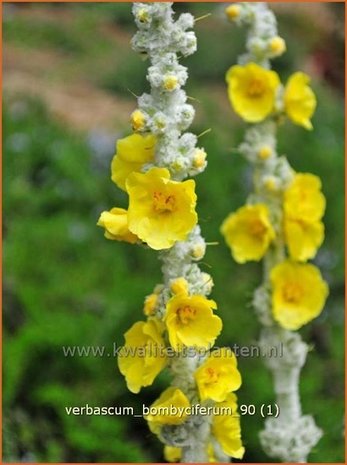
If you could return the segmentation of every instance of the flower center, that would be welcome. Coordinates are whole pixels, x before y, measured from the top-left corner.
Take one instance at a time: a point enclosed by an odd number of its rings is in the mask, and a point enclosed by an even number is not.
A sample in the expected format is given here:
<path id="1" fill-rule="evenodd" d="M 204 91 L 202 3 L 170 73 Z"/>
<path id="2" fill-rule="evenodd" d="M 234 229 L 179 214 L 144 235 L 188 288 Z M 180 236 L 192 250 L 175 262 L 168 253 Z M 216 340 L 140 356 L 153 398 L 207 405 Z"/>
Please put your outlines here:
<path id="1" fill-rule="evenodd" d="M 206 369 L 206 372 L 209 378 L 209 383 L 217 383 L 219 378 L 218 375 L 218 373 L 212 368 L 210 367 Z"/>
<path id="2" fill-rule="evenodd" d="M 175 206 L 175 199 L 173 195 L 167 195 L 161 192 L 154 191 L 153 196 L 153 207 L 156 212 L 161 213 L 172 212 Z"/>
<path id="3" fill-rule="evenodd" d="M 187 325 L 190 321 L 194 320 L 196 316 L 196 309 L 191 307 L 188 305 L 178 308 L 177 313 L 178 317 L 180 321 L 183 325 Z"/>
<path id="4" fill-rule="evenodd" d="M 303 295 L 303 291 L 299 283 L 295 282 L 289 282 L 283 287 L 282 292 L 283 297 L 286 302 L 291 303 L 298 303 L 302 297 Z"/>
<path id="5" fill-rule="evenodd" d="M 254 98 L 252 97 L 257 97 L 261 96 L 264 92 L 264 84 L 262 80 L 256 78 L 252 80 L 249 85 L 247 91 L 248 96 Z"/>
<path id="6" fill-rule="evenodd" d="M 256 219 L 252 221 L 249 226 L 250 234 L 254 236 L 260 237 L 261 236 L 266 232 L 266 228 L 262 222 L 258 219 Z"/>

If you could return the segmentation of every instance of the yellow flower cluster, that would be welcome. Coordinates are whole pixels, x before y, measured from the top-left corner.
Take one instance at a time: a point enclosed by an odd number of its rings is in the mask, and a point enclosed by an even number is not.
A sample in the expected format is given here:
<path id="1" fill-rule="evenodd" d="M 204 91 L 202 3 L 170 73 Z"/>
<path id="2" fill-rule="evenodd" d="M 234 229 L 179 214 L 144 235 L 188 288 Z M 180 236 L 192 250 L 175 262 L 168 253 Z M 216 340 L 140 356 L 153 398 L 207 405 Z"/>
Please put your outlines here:
<path id="1" fill-rule="evenodd" d="M 241 435 L 239 414 L 237 412 L 237 396 L 233 393 L 229 393 L 223 402 L 218 402 L 218 407 L 221 408 L 221 412 L 226 411 L 233 411 L 232 415 L 223 413 L 213 416 L 212 421 L 211 429 L 213 437 L 219 444 L 223 452 L 228 456 L 238 459 L 242 459 L 245 450 L 242 444 Z M 165 446 L 164 451 L 164 456 L 167 461 L 174 463 L 180 461 L 182 454 L 182 449 L 178 447 Z M 206 445 L 206 454 L 210 463 L 218 462 L 218 461 L 215 455 L 215 443 L 211 442 Z M 157 406 L 160 401 L 160 399 L 153 404 L 153 406 Z M 152 431 L 155 431 L 155 425 L 150 426 Z M 182 397 L 180 404 L 184 403 Z"/>
<path id="2" fill-rule="evenodd" d="M 214 441 L 218 441 L 219 446 L 226 455 L 234 458 L 241 459 L 244 454 L 244 449 L 241 438 L 240 419 L 237 409 L 237 396 L 230 390 L 241 384 L 236 382 L 232 386 L 229 382 L 229 389 L 227 393 L 220 398 L 223 400 L 215 402 L 214 407 L 220 413 L 212 415 L 211 424 L 211 441 L 206 446 L 206 454 L 209 458 L 209 462 L 217 462 L 215 455 L 215 449 L 216 445 Z M 191 403 L 187 396 L 179 389 L 174 387 L 170 387 L 164 391 L 161 395 L 150 407 L 150 411 L 158 412 L 154 415 L 149 413 L 146 417 L 151 431 L 160 436 L 161 428 L 165 425 L 177 425 L 184 424 L 188 416 L 186 412 L 192 407 Z M 181 458 L 182 451 L 180 447 L 165 446 L 164 451 L 165 459 L 170 462 L 178 462 Z M 175 413 L 167 414 L 161 414 L 166 408 L 168 412 L 174 410 Z M 236 364 L 232 367 L 237 374 Z M 232 378 L 233 371 L 228 377 Z M 222 358 L 220 365 L 225 361 Z M 214 385 L 219 381 L 215 380 Z M 228 370 L 224 370 L 225 375 Z M 210 367 L 211 370 L 215 369 Z"/>
<path id="3" fill-rule="evenodd" d="M 281 219 L 279 224 L 278 212 L 274 212 L 272 203 L 253 203 L 242 207 L 227 217 L 221 226 L 221 230 L 235 260 L 240 264 L 251 260 L 260 261 L 280 241 L 286 245 L 290 259 L 279 264 L 271 270 L 272 304 L 272 315 L 275 321 L 286 329 L 297 329 L 319 315 L 323 308 L 328 293 L 327 286 L 316 267 L 300 263 L 314 258 L 324 238 L 324 226 L 321 220 L 325 210 L 325 198 L 321 191 L 321 182 L 317 176 L 307 173 L 296 173 L 282 192 L 274 176 L 269 175 L 263 179 L 264 187 L 281 201 Z M 316 98 L 309 85 L 309 77 L 301 72 L 293 73 L 283 90 L 278 74 L 251 62 L 243 66 L 237 65 L 230 68 L 226 76 L 229 98 L 235 111 L 247 122 L 258 123 L 267 118 L 274 118 L 283 112 L 295 123 L 301 125 L 307 129 L 312 129 L 311 119 L 316 106 Z M 258 153 L 260 162 L 266 164 L 271 155 L 271 149 L 265 145 Z M 234 16 L 235 10 L 231 9 L 229 14 Z"/>
<path id="4" fill-rule="evenodd" d="M 302 126 L 307 129 L 312 129 L 312 125 L 310 120 L 316 108 L 316 98 L 312 90 L 309 86 L 310 80 L 309 76 L 302 72 L 297 72 L 292 75 L 283 90 L 278 74 L 274 71 L 265 69 L 255 63 L 251 62 L 243 66 L 239 65 L 235 65 L 230 68 L 226 75 L 226 79 L 228 86 L 228 95 L 231 103 L 236 113 L 246 121 L 252 123 L 258 123 L 262 121 L 266 118 L 284 112 L 294 123 Z"/>
<path id="5" fill-rule="evenodd" d="M 144 173 L 140 171 L 145 164 L 154 161 L 156 138 L 151 135 L 133 134 L 117 141 L 117 152 L 112 161 L 111 169 L 112 173 L 111 179 L 129 195 L 129 205 L 128 210 L 117 208 L 102 213 L 97 224 L 105 229 L 105 237 L 109 239 L 134 243 L 142 241 L 155 250 L 160 250 L 170 248 L 179 240 L 185 240 L 189 233 L 197 223 L 195 184 L 193 180 L 179 182 L 171 180 L 170 174 L 167 169 L 153 167 Z"/>
<path id="6" fill-rule="evenodd" d="M 167 360 L 167 353 L 162 333 L 166 332 L 171 348 L 178 353 L 189 347 L 208 350 L 214 343 L 222 328 L 222 320 L 212 312 L 217 308 L 215 302 L 201 295 L 190 295 L 182 288 L 178 294 L 173 293 L 166 305 L 163 322 L 154 316 L 158 296 L 155 292 L 146 298 L 144 308 L 144 313 L 149 316 L 147 322 L 136 322 L 125 335 L 125 345 L 119 356 L 119 367 L 126 379 L 129 390 L 133 392 L 139 392 L 140 388 L 151 384 L 157 375 L 164 367 Z M 184 278 L 179 278 L 184 289 Z M 234 360 L 230 355 L 230 360 Z"/>
<path id="7" fill-rule="evenodd" d="M 322 311 L 328 291 L 318 269 L 311 265 L 299 264 L 314 257 L 324 238 L 324 227 L 321 220 L 325 209 L 325 198 L 321 191 L 321 183 L 319 177 L 306 173 L 297 173 L 284 191 L 281 199 L 282 207 L 282 220 L 280 225 L 275 225 L 278 221 L 278 217 L 267 203 L 255 203 L 244 206 L 228 216 L 220 228 L 235 260 L 240 264 L 251 260 L 260 261 L 279 240 L 286 244 L 290 260 L 279 264 L 271 271 L 272 301 L 272 312 L 274 320 L 287 329 L 297 329 L 317 316 Z M 316 106 L 316 98 L 309 85 L 310 78 L 302 72 L 293 73 L 283 90 L 278 74 L 251 62 L 243 66 L 237 65 L 230 68 L 226 76 L 229 98 L 235 111 L 247 122 L 258 123 L 269 117 L 274 118 L 283 112 L 295 123 L 301 125 L 307 129 L 312 129 L 311 119 Z M 275 178 L 271 175 L 264 178 L 264 186 L 275 195 L 282 195 L 278 190 Z M 259 158 L 264 164 L 272 154 L 267 147 L 262 147 L 259 153 Z M 232 16 L 236 14 L 233 8 L 227 14 Z M 310 296 L 314 288 L 314 297 Z"/>
<path id="8" fill-rule="evenodd" d="M 321 191 L 321 182 L 317 176 L 307 173 L 297 173 L 284 192 L 283 201 L 283 222 L 284 240 L 287 245 L 289 254 L 292 259 L 298 261 L 306 261 L 314 257 L 324 238 L 324 226 L 321 220 L 325 210 L 325 198 Z M 220 227 L 222 232 L 235 260 L 239 263 L 244 263 L 248 261 L 259 261 L 264 257 L 276 236 L 274 227 L 271 222 L 269 209 L 266 204 L 255 204 L 244 206 L 228 216 Z"/>
<path id="9" fill-rule="evenodd" d="M 216 303 L 201 295 L 189 295 L 187 281 L 182 276 L 171 282 L 171 296 L 166 305 L 163 321 L 155 316 L 155 311 L 158 301 L 158 287 L 145 299 L 144 312 L 148 317 L 146 321 L 136 322 L 125 334 L 125 343 L 118 357 L 118 365 L 121 372 L 125 377 L 130 392 L 138 393 L 142 387 L 149 386 L 169 362 L 172 349 L 178 356 L 187 347 L 207 351 L 214 343 L 222 328 L 222 321 L 214 312 L 217 308 Z M 241 387 L 241 377 L 237 367 L 236 357 L 229 348 L 214 349 L 195 371 L 194 376 L 197 391 L 201 404 L 214 402 L 216 406 L 229 406 L 234 413 L 232 417 L 226 414 L 214 415 L 212 422 L 212 434 L 220 444 L 225 454 L 240 459 L 244 451 L 241 440 L 239 416 L 237 410 L 236 396 L 232 393 Z M 172 386 L 163 392 L 151 407 L 151 411 L 157 409 L 158 415 L 150 414 L 146 417 L 151 431 L 160 436 L 161 428 L 165 425 L 179 425 L 186 421 L 188 414 L 179 413 L 182 409 L 192 406 L 191 401 L 179 387 Z M 182 451 L 167 446 L 164 453 L 169 460 L 178 457 Z M 214 456 L 212 443 L 208 450 L 211 461 Z M 177 408 L 176 413 L 170 414 L 170 405 Z M 161 413 L 166 405 L 168 412 Z M 169 346 L 164 342 L 169 340 Z"/>
<path id="10" fill-rule="evenodd" d="M 323 308 L 327 295 L 327 287 L 321 277 L 319 270 L 312 265 L 299 264 L 294 262 L 305 262 L 315 256 L 324 238 L 324 227 L 321 220 L 325 209 L 325 198 L 321 191 L 321 182 L 317 176 L 307 173 L 297 173 L 284 192 L 283 199 L 283 223 L 280 229 L 283 233 L 283 239 L 287 247 L 291 261 L 282 263 L 272 270 L 271 279 L 273 290 L 273 317 L 281 326 L 287 329 L 297 329 L 319 315 Z M 239 263 L 244 263 L 251 260 L 258 261 L 264 258 L 270 247 L 279 238 L 271 221 L 269 207 L 265 204 L 255 204 L 242 207 L 227 217 L 220 228 L 235 260 Z M 315 299 L 308 298 L 313 289 L 315 289 Z M 291 277 L 298 276 L 298 282 L 293 283 Z M 288 272 L 294 270 L 293 274 Z"/>

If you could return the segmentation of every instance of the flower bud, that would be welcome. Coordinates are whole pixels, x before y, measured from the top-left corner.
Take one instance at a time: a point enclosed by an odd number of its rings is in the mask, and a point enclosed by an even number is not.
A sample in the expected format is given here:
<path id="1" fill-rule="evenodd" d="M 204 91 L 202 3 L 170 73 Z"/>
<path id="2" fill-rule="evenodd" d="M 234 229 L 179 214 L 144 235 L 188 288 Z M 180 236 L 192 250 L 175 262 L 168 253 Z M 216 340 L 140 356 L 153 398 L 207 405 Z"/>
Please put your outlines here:
<path id="1" fill-rule="evenodd" d="M 206 153 L 203 149 L 197 149 L 194 155 L 193 160 L 193 167 L 198 169 L 203 167 L 204 166 L 206 162 L 206 158 L 207 154 Z"/>
<path id="2" fill-rule="evenodd" d="M 264 180 L 264 182 L 263 183 L 265 188 L 270 192 L 275 192 L 277 191 L 279 186 L 278 179 L 274 176 L 267 176 Z"/>
<path id="3" fill-rule="evenodd" d="M 267 160 L 272 154 L 272 150 L 270 146 L 262 146 L 258 152 L 258 157 L 262 160 Z"/>
<path id="4" fill-rule="evenodd" d="M 137 15 L 136 15 L 138 20 L 142 23 L 148 23 L 149 21 L 149 14 L 147 9 L 146 8 L 142 8 L 138 10 Z"/>
<path id="5" fill-rule="evenodd" d="M 202 271 L 201 276 L 203 282 L 203 286 L 204 290 L 207 295 L 211 292 L 214 285 L 214 283 L 211 275 L 205 272 L 203 272 Z"/>
<path id="6" fill-rule="evenodd" d="M 131 122 L 133 130 L 136 131 L 140 130 L 144 128 L 145 122 L 146 119 L 144 114 L 138 109 L 131 114 Z"/>
<path id="7" fill-rule="evenodd" d="M 238 18 L 240 14 L 240 6 L 236 4 L 228 6 L 225 10 L 225 12 L 229 20 L 232 21 Z"/>
<path id="8" fill-rule="evenodd" d="M 275 56 L 279 56 L 283 54 L 286 50 L 286 44 L 284 40 L 284 39 L 279 36 L 276 36 L 272 38 L 269 43 L 269 48 L 273 55 Z"/>
<path id="9" fill-rule="evenodd" d="M 154 293 L 152 293 L 145 298 L 145 301 L 143 311 L 146 316 L 149 316 L 154 314 L 156 305 L 158 300 L 158 295 Z"/>
<path id="10" fill-rule="evenodd" d="M 205 244 L 201 243 L 202 244 L 195 245 L 192 250 L 192 255 L 196 260 L 200 260 L 205 254 L 206 249 Z"/>
<path id="11" fill-rule="evenodd" d="M 176 89 L 178 84 L 178 80 L 176 76 L 172 75 L 168 75 L 164 77 L 163 84 L 164 89 L 171 92 L 172 91 Z"/>
<path id="12" fill-rule="evenodd" d="M 171 281 L 170 286 L 171 292 L 174 294 L 188 294 L 188 283 L 186 279 L 182 277 L 178 278 L 174 279 L 176 280 Z"/>

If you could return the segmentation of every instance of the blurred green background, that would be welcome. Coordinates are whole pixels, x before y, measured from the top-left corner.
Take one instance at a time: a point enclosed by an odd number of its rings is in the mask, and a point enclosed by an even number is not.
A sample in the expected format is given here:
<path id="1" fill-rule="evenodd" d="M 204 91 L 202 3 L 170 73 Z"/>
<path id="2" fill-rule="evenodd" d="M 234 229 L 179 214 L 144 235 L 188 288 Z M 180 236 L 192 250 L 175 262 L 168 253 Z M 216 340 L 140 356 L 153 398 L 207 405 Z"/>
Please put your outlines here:
<path id="1" fill-rule="evenodd" d="M 135 96 L 148 89 L 144 74 L 148 65 L 131 50 L 129 41 L 134 31 L 130 3 L 42 4 L 5 4 L 3 20 L 3 112 L 4 148 L 3 171 L 4 244 L 3 255 L 4 274 L 3 287 L 4 384 L 3 415 L 4 461 L 69 462 L 113 462 L 162 461 L 162 447 L 141 418 L 68 416 L 64 406 L 101 405 L 131 406 L 140 411 L 143 403 L 149 405 L 168 384 L 165 373 L 138 395 L 129 394 L 113 357 L 64 357 L 62 345 L 101 345 L 112 351 L 112 342 L 122 344 L 124 331 L 142 317 L 143 299 L 161 279 L 156 252 L 138 247 L 105 240 L 96 223 L 100 211 L 115 206 L 126 206 L 126 197 L 110 180 L 109 167 L 116 139 L 130 133 L 129 114 L 136 106 Z M 304 412 L 313 414 L 325 434 L 310 456 L 311 462 L 343 462 L 344 268 L 343 258 L 344 216 L 344 110 L 343 106 L 344 70 L 344 4 L 301 4 L 285 3 L 272 6 L 278 16 L 280 34 L 287 40 L 288 52 L 273 63 L 284 81 L 290 73 L 300 69 L 311 73 L 319 105 L 313 120 L 315 130 L 310 132 L 286 122 L 279 130 L 279 151 L 287 155 L 296 171 L 309 171 L 321 176 L 327 201 L 326 239 L 315 261 L 330 284 L 330 297 L 321 316 L 301 331 L 312 348 L 302 373 L 301 390 Z M 249 304 L 253 290 L 262 277 L 259 264 L 235 265 L 217 230 L 226 215 L 243 204 L 251 186 L 251 174 L 246 162 L 233 151 L 241 139 L 246 125 L 234 115 L 227 100 L 224 75 L 244 47 L 244 32 L 224 21 L 222 5 L 207 3 L 179 3 L 174 6 L 177 11 L 191 11 L 196 17 L 211 12 L 213 16 L 195 23 L 199 49 L 194 56 L 181 60 L 189 69 L 188 95 L 193 97 L 197 114 L 191 131 L 198 134 L 211 127 L 212 131 L 200 139 L 208 154 L 208 169 L 197 178 L 198 210 L 203 234 L 208 241 L 220 241 L 219 246 L 210 246 L 202 266 L 213 275 L 215 283 L 213 294 L 224 322 L 224 329 L 218 343 L 247 345 L 255 342 L 260 328 Z M 262 404 L 274 401 L 271 380 L 260 359 L 238 359 L 244 382 L 239 394 L 240 403 Z M 270 462 L 261 450 L 257 434 L 263 422 L 259 415 L 242 417 L 243 438 L 246 448 L 245 462 Z"/>

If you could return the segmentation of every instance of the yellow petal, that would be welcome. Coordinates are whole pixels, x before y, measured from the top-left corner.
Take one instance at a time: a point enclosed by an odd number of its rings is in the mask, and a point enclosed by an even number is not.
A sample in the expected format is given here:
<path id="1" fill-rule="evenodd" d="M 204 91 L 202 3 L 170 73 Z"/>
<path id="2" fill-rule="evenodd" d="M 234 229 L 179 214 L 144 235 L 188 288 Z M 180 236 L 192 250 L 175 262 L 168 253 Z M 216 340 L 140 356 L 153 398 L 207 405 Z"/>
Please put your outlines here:
<path id="1" fill-rule="evenodd" d="M 125 183 L 128 176 L 133 172 L 139 172 L 144 164 L 153 161 L 156 141 L 156 138 L 152 135 L 133 134 L 117 141 L 116 154 L 113 158 L 111 166 L 111 179 L 121 189 L 126 190 Z"/>
<path id="2" fill-rule="evenodd" d="M 318 176 L 308 173 L 296 173 L 291 183 L 286 190 L 284 194 L 284 211 L 286 217 L 300 221 L 311 223 L 320 221 L 324 213 L 326 205 L 325 198 L 321 191 L 321 182 Z"/>
<path id="3" fill-rule="evenodd" d="M 315 257 L 318 249 L 322 244 L 324 237 L 324 226 L 322 222 L 314 222 L 312 223 L 289 218 L 286 218 L 284 224 L 284 228 L 286 243 L 288 247 L 290 257 L 297 261 L 306 261 Z"/>
<path id="4" fill-rule="evenodd" d="M 214 416 L 212 422 L 212 433 L 221 446 L 224 453 L 233 458 L 242 459 L 245 450 L 242 444 L 240 422 L 240 418 L 237 412 L 237 402 L 235 394 L 230 393 L 224 401 L 215 405 L 221 408 L 229 408 L 233 413 L 232 415 L 222 414 Z"/>
<path id="5" fill-rule="evenodd" d="M 113 208 L 108 212 L 106 211 L 102 213 L 97 223 L 97 225 L 105 228 L 105 237 L 109 239 L 114 240 L 123 241 L 131 243 L 135 243 L 138 241 L 138 237 L 129 231 L 128 226 L 128 215 L 126 210 L 121 208 Z"/>
<path id="6" fill-rule="evenodd" d="M 186 409 L 190 408 L 190 403 L 186 395 L 178 388 L 173 386 L 166 389 L 156 401 L 151 405 L 149 414 L 145 416 L 146 421 L 161 425 L 178 425 L 183 423 L 187 417 Z M 176 413 L 172 412 L 172 407 L 181 410 Z"/>
<path id="7" fill-rule="evenodd" d="M 176 463 L 180 461 L 182 454 L 182 449 L 178 447 L 169 446 L 165 445 L 164 448 L 164 456 L 165 460 L 172 463 Z"/>
<path id="8" fill-rule="evenodd" d="M 316 108 L 317 103 L 315 95 L 309 86 L 310 80 L 309 76 L 302 72 L 295 72 L 289 79 L 285 88 L 284 97 L 285 110 L 289 118 L 296 124 L 300 125 L 309 130 L 313 128 L 310 120 Z"/>
<path id="9" fill-rule="evenodd" d="M 165 345 L 161 335 L 162 331 L 162 323 L 153 318 L 145 322 L 141 321 L 134 324 L 125 334 L 125 344 L 122 348 L 118 356 L 118 365 L 121 373 L 125 376 L 128 388 L 132 393 L 138 393 L 142 387 L 151 385 L 156 377 L 166 364 Z"/>

